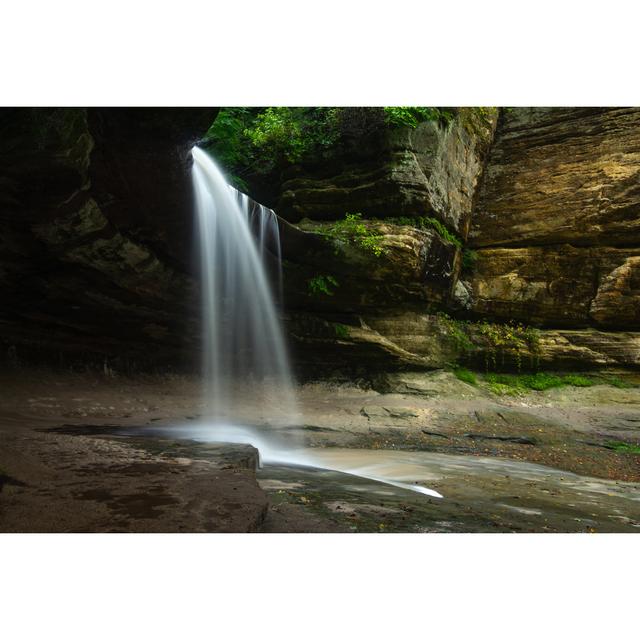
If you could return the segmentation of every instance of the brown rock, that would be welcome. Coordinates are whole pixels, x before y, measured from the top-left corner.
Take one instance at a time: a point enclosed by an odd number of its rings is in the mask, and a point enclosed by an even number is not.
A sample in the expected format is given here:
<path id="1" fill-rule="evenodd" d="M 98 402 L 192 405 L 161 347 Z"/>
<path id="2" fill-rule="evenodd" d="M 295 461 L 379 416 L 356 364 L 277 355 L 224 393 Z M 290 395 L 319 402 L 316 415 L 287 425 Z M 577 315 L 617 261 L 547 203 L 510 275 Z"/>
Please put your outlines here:
<path id="1" fill-rule="evenodd" d="M 423 122 L 415 128 L 381 129 L 373 141 L 362 141 L 367 151 L 354 158 L 332 158 L 331 165 L 301 171 L 283 183 L 276 211 L 291 222 L 307 218 L 319 220 L 333 220 L 341 218 L 348 212 L 360 212 L 366 217 L 435 216 L 461 235 L 466 235 L 476 186 L 482 171 L 483 160 L 494 131 L 497 113 L 495 109 L 462 108 L 452 123 Z"/>
<path id="2" fill-rule="evenodd" d="M 514 319 L 525 323 L 560 327 L 579 327 L 593 325 L 604 327 L 636 329 L 640 328 L 640 275 L 638 250 L 606 247 L 576 247 L 569 245 L 542 247 L 478 249 L 475 270 L 469 281 L 472 292 L 472 308 L 475 313 L 503 320 Z"/>
<path id="3" fill-rule="evenodd" d="M 472 245 L 479 247 L 545 245 L 567 243 L 577 245 L 640 246 L 640 108 L 517 108 L 505 110 L 487 163 L 470 234 Z"/>

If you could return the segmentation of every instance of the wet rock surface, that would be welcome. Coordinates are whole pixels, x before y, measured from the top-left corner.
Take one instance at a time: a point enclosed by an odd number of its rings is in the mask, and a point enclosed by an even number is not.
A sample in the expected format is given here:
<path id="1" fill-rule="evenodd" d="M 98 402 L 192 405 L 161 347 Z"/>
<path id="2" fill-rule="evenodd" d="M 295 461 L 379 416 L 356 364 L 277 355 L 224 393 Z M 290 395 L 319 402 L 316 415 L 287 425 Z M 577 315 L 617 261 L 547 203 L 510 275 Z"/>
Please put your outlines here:
<path id="1" fill-rule="evenodd" d="M 435 488 L 444 495 L 444 499 L 430 498 L 391 486 L 329 471 L 266 467 L 259 472 L 261 486 L 265 487 L 277 504 L 303 505 L 326 520 L 328 527 L 343 527 L 352 532 L 592 532 L 638 532 L 640 528 L 640 496 L 638 484 L 607 481 L 584 477 L 538 465 L 505 461 L 492 458 L 477 458 L 431 453 L 382 452 L 353 450 L 327 451 L 328 458 L 343 457 L 351 458 L 354 465 L 392 467 L 394 477 Z"/>
<path id="2" fill-rule="evenodd" d="M 200 381 L 181 377 L 105 378 L 101 376 L 55 376 L 39 370 L 19 381 L 16 375 L 1 380 L 7 393 L 0 418 L 0 529 L 4 531 L 487 531 L 636 531 L 640 520 L 640 460 L 633 446 L 640 444 L 640 401 L 637 388 L 616 388 L 604 385 L 526 393 L 518 396 L 495 396 L 484 383 L 469 386 L 447 372 L 390 374 L 384 393 L 347 385 L 307 384 L 298 389 L 307 424 L 288 431 L 296 443 L 303 442 L 319 466 L 340 466 L 380 479 L 376 481 L 328 470 L 267 464 L 256 471 L 256 450 L 245 445 L 225 445 L 192 440 L 180 426 L 193 425 L 199 409 Z M 386 479 L 420 485 L 443 494 L 442 501 L 382 482 Z M 260 424 L 261 407 L 255 407 L 254 424 Z"/>
<path id="3" fill-rule="evenodd" d="M 0 530 L 7 532 L 245 532 L 259 530 L 267 512 L 268 500 L 256 483 L 257 452 L 247 445 L 209 446 L 199 448 L 197 456 L 182 442 L 124 437 L 116 432 L 141 420 L 154 424 L 153 407 L 157 408 L 158 395 L 153 385 L 97 385 L 79 394 L 73 383 L 61 384 L 58 378 L 58 384 L 27 386 L 36 391 L 35 397 L 15 392 L 22 386 L 14 383 L 12 401 L 5 401 L 0 418 L 0 468 L 4 479 L 0 493 Z"/>

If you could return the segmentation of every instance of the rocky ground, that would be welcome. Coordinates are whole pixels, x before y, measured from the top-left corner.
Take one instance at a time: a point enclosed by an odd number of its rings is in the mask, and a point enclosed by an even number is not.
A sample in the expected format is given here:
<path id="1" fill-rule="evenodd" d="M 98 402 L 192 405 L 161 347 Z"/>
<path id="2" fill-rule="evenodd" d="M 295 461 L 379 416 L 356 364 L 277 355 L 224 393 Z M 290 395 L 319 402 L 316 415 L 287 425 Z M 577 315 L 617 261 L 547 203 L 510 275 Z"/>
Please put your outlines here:
<path id="1" fill-rule="evenodd" d="M 640 389 L 600 384 L 584 388 L 569 387 L 503 396 L 494 394 L 481 376 L 477 385 L 466 384 L 447 372 L 393 374 L 376 379 L 370 388 L 323 383 L 307 384 L 298 389 L 304 424 L 290 431 L 303 436 L 306 446 L 327 468 L 374 468 L 376 476 L 426 486 L 446 496 L 441 500 L 363 478 L 315 469 L 268 465 L 256 472 L 257 454 L 251 446 L 198 443 L 179 437 L 144 437 L 152 427 L 196 423 L 202 411 L 199 381 L 178 376 L 113 377 L 92 373 L 62 375 L 43 370 L 22 370 L 2 374 L 0 421 L 0 531 L 608 531 L 635 531 L 640 527 Z M 261 408 L 255 407 L 255 424 L 264 424 Z"/>

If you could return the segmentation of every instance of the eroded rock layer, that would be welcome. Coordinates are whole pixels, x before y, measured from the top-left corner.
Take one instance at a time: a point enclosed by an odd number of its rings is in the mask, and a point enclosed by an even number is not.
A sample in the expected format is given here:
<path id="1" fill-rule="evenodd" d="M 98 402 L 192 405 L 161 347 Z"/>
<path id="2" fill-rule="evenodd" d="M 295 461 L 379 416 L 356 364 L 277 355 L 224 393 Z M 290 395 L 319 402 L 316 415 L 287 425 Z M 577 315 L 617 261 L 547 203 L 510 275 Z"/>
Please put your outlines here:
<path id="1" fill-rule="evenodd" d="M 565 244 L 561 245 L 485 249 L 477 253 L 476 268 L 470 281 L 473 299 L 473 309 L 476 313 L 502 319 L 513 319 L 542 326 L 561 327 L 578 327 L 593 326 L 608 328 L 640 329 L 640 249 L 609 247 L 578 247 Z"/>

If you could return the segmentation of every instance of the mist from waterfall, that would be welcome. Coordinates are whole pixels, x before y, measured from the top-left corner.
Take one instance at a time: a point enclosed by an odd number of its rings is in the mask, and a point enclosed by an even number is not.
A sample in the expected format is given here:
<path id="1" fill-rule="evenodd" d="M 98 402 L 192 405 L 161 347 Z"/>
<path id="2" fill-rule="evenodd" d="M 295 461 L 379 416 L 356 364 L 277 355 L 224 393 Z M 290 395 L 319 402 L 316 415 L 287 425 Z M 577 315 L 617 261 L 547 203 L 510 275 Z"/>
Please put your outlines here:
<path id="1" fill-rule="evenodd" d="M 264 408 L 263 421 L 279 425 L 295 423 L 297 410 L 286 346 L 275 300 L 282 301 L 281 251 L 277 218 L 272 210 L 257 203 L 228 184 L 223 174 L 209 155 L 195 146 L 192 151 L 194 163 L 192 172 L 195 194 L 202 289 L 203 363 L 204 388 L 207 419 L 228 424 L 242 419 L 243 407 L 248 404 Z M 269 270 L 275 285 L 270 284 L 268 274 Z"/>

